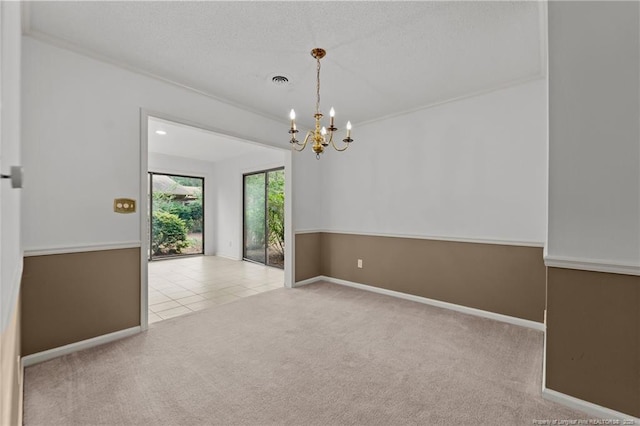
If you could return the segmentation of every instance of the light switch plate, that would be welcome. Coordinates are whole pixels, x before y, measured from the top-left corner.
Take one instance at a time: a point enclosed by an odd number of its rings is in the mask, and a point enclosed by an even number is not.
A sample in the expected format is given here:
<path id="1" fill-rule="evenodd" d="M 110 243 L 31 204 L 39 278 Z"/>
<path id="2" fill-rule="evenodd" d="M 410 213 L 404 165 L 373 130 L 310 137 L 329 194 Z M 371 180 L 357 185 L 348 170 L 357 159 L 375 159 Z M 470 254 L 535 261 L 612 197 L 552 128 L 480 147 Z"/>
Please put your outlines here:
<path id="1" fill-rule="evenodd" d="M 118 198 L 114 200 L 114 212 L 119 213 L 134 213 L 136 210 L 136 200 L 127 198 Z"/>

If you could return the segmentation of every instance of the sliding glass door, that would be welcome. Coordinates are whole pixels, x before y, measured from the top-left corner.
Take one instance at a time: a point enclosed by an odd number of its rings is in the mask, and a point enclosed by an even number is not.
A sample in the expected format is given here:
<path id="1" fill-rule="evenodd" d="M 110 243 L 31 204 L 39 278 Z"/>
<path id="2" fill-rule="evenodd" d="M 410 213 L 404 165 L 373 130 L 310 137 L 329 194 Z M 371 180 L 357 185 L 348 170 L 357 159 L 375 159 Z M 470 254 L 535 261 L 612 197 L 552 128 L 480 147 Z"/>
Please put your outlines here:
<path id="1" fill-rule="evenodd" d="M 150 243 L 149 260 L 186 255 L 204 254 L 204 178 L 156 173 L 149 172 L 149 235 Z"/>
<path id="2" fill-rule="evenodd" d="M 266 173 L 263 172 L 244 176 L 244 258 L 250 260 L 261 263 L 266 264 L 266 240 L 267 235 L 266 212 Z"/>
<path id="3" fill-rule="evenodd" d="M 244 210 L 243 214 L 244 218 L 244 244 L 243 255 L 244 259 L 275 267 L 284 268 L 284 169 L 267 170 L 243 175 Z"/>

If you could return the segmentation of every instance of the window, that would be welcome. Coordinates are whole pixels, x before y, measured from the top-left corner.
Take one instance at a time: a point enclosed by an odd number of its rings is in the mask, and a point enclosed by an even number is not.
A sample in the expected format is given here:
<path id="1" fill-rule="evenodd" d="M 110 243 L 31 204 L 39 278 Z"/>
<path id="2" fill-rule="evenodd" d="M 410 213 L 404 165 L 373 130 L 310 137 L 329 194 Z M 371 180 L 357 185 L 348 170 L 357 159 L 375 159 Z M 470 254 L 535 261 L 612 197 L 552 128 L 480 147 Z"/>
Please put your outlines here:
<path id="1" fill-rule="evenodd" d="M 185 255 L 204 254 L 204 178 L 156 173 L 149 172 L 149 244 L 149 260 Z"/>

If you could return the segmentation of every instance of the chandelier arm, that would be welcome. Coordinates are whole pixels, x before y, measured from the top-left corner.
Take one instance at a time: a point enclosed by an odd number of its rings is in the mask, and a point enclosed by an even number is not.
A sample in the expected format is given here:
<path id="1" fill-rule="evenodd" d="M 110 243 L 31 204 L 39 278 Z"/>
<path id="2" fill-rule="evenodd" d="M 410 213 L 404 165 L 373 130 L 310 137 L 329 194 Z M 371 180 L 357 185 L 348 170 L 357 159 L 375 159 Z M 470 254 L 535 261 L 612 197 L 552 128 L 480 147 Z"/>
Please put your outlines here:
<path id="1" fill-rule="evenodd" d="M 312 131 L 308 131 L 303 143 L 296 142 L 295 144 L 292 144 L 292 148 L 297 151 L 299 152 L 305 149 L 307 144 L 309 140 L 309 138 L 312 133 Z M 299 149 L 295 146 L 297 145 L 301 147 Z"/>
<path id="2" fill-rule="evenodd" d="M 333 147 L 335 150 L 340 152 L 345 151 L 348 147 L 349 149 L 349 145 L 348 143 L 342 148 L 338 148 L 334 141 L 333 140 L 332 136 L 330 142 Z"/>
<path id="3" fill-rule="evenodd" d="M 326 143 L 327 145 L 332 144 L 333 144 L 333 136 L 334 132 L 330 130 L 328 133 L 329 139 L 327 143 Z"/>

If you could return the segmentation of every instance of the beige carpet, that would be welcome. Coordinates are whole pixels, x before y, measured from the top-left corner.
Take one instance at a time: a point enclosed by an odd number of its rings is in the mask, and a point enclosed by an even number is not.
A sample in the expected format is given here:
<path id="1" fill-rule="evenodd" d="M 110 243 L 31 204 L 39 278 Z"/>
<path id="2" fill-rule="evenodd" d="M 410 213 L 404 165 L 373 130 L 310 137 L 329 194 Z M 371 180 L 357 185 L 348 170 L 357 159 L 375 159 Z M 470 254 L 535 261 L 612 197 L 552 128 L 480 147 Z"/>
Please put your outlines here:
<path id="1" fill-rule="evenodd" d="M 398 299 L 326 283 L 319 283 L 296 289 L 279 289 L 152 325 L 147 333 L 27 368 L 25 380 L 25 424 L 30 425 L 134 425 L 258 425 L 279 424 L 298 425 L 511 424 L 531 425 L 534 419 L 583 419 L 589 417 L 540 398 L 543 336 L 540 332 Z"/>

